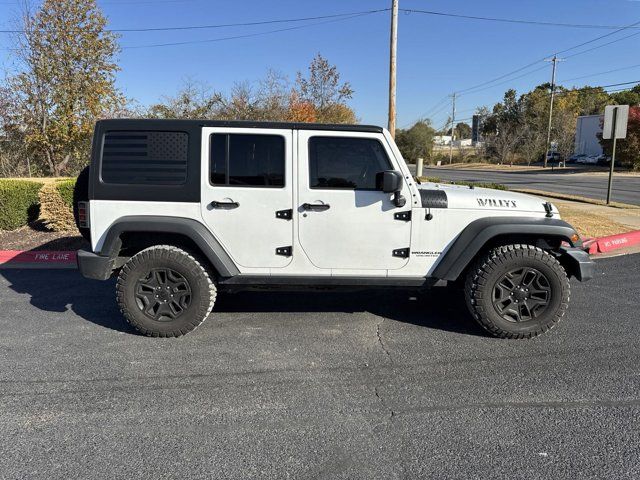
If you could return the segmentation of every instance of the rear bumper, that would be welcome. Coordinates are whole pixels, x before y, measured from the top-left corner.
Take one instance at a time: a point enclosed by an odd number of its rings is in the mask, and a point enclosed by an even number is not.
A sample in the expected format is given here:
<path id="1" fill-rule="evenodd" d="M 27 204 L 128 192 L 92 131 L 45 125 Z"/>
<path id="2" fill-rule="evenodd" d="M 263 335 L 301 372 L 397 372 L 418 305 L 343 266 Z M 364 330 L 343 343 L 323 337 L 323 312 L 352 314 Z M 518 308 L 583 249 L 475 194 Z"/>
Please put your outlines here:
<path id="1" fill-rule="evenodd" d="M 595 263 L 584 250 L 577 248 L 562 247 L 560 250 L 560 260 L 569 275 L 574 276 L 580 281 L 587 281 L 591 279 L 595 276 Z"/>
<path id="2" fill-rule="evenodd" d="M 98 255 L 92 252 L 84 250 L 77 250 L 77 262 L 80 273 L 86 278 L 101 280 L 107 280 L 111 275 L 114 265 L 114 260 L 109 257 Z"/>

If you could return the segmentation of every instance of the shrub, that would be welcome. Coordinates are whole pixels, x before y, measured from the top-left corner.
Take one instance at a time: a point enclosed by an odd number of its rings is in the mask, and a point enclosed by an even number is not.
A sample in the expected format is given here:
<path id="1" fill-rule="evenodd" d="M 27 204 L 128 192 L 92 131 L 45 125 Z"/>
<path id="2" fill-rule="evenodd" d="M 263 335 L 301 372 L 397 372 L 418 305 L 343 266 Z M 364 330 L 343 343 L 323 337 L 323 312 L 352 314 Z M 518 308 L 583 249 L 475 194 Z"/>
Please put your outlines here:
<path id="1" fill-rule="evenodd" d="M 68 207 L 72 209 L 73 207 L 73 193 L 76 181 L 76 179 L 69 179 L 67 180 L 63 180 L 56 183 L 56 187 L 60 196 Z"/>
<path id="2" fill-rule="evenodd" d="M 40 219 L 47 228 L 54 231 L 63 232 L 72 231 L 76 230 L 75 223 L 71 206 L 72 202 L 68 203 L 63 197 L 56 183 L 48 183 L 43 186 L 39 193 L 40 205 Z"/>
<path id="3" fill-rule="evenodd" d="M 14 180 L 0 179 L 0 230 L 13 230 L 25 225 L 34 220 L 38 217 L 38 192 L 43 184 L 41 183 L 24 180 Z"/>

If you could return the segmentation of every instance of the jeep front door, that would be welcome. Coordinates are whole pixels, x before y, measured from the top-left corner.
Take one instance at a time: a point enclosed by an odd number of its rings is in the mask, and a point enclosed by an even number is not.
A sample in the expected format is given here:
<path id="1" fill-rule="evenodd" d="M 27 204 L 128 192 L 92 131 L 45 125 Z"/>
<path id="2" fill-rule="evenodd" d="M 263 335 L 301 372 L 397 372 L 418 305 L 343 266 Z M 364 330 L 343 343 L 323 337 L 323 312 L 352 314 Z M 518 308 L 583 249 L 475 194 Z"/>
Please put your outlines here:
<path id="1" fill-rule="evenodd" d="M 290 264 L 293 229 L 291 216 L 292 202 L 292 165 L 293 139 L 291 130 L 203 127 L 202 150 L 202 194 L 201 211 L 205 223 L 240 268 L 259 269 L 281 268 Z"/>
<path id="2" fill-rule="evenodd" d="M 406 206 L 398 207 L 394 202 L 394 193 L 385 193 L 376 189 L 376 174 L 383 171 L 397 169 L 392 152 L 382 134 L 366 133 L 311 131 L 298 131 L 298 184 L 299 200 L 296 205 L 299 229 L 299 243 L 311 262 L 318 268 L 331 269 L 348 274 L 351 270 L 355 276 L 367 270 L 381 271 L 401 268 L 407 264 L 411 233 L 411 222 L 404 219 L 397 219 L 395 214 L 412 210 L 408 185 L 403 180 L 400 193 L 408 199 Z"/>

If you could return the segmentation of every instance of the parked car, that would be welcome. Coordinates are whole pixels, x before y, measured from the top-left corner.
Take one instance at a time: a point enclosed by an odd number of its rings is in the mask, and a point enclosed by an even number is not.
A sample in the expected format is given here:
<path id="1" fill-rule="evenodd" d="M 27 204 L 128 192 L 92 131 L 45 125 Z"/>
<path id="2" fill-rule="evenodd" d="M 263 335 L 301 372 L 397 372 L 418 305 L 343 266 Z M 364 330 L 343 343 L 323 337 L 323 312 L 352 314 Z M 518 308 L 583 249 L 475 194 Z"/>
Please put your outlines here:
<path id="1" fill-rule="evenodd" d="M 417 182 L 413 177 L 388 131 L 378 126 L 176 120 L 144 120 L 124 119 L 97 122 L 90 165 L 76 185 L 76 222 L 92 247 L 78 252 L 79 270 L 85 277 L 104 280 L 117 275 L 117 301 L 126 320 L 146 336 L 174 337 L 189 333 L 210 315 L 218 293 L 250 289 L 400 288 L 418 290 L 450 284 L 463 285 L 467 306 L 474 319 L 493 335 L 505 338 L 530 338 L 550 330 L 564 315 L 569 304 L 571 275 L 582 281 L 593 278 L 595 268 L 574 228 L 559 218 L 558 209 L 544 199 L 519 193 L 466 186 Z"/>
<path id="2" fill-rule="evenodd" d="M 577 163 L 582 163 L 581 161 L 588 155 L 584 154 L 575 154 L 570 157 L 569 158 L 566 163 L 568 164 Z"/>
<path id="3" fill-rule="evenodd" d="M 588 165 L 593 165 L 597 164 L 598 155 L 586 155 L 578 160 L 576 163 Z"/>

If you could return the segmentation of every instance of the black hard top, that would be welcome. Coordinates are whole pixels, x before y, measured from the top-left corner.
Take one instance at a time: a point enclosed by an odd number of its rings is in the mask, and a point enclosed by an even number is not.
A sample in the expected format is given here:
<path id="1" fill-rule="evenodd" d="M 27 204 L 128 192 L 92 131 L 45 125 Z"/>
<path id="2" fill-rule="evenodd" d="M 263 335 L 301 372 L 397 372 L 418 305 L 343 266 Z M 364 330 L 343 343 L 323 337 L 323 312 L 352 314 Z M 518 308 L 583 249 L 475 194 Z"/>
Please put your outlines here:
<path id="1" fill-rule="evenodd" d="M 165 119 L 110 119 L 97 121 L 97 125 L 105 129 L 117 129 L 121 128 L 138 130 L 148 128 L 158 129 L 163 128 L 169 129 L 182 128 L 213 127 L 257 128 L 276 129 L 317 130 L 324 130 L 380 133 L 383 131 L 382 127 L 369 125 L 335 124 L 288 122 L 233 121 L 217 120 L 187 120 Z"/>

